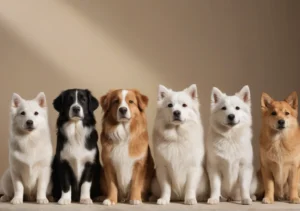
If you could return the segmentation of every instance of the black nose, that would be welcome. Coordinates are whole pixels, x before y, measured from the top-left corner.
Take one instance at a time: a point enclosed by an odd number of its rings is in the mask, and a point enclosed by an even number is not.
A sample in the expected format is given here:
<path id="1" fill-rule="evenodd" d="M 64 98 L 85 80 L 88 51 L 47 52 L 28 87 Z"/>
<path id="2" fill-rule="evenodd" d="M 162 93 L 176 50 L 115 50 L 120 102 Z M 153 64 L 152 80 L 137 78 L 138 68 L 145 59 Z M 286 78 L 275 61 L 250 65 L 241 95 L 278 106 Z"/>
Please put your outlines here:
<path id="1" fill-rule="evenodd" d="M 75 114 L 78 114 L 80 111 L 80 107 L 78 106 L 74 106 L 72 109 Z"/>
<path id="2" fill-rule="evenodd" d="M 31 120 L 27 120 L 26 123 L 27 126 L 29 127 L 33 126 L 33 121 Z"/>
<path id="3" fill-rule="evenodd" d="M 119 111 L 122 115 L 125 115 L 128 109 L 125 107 L 121 107 L 120 106 Z"/>
<path id="4" fill-rule="evenodd" d="M 233 114 L 229 114 L 228 117 L 229 120 L 232 121 L 235 119 L 235 115 Z"/>
<path id="5" fill-rule="evenodd" d="M 180 111 L 176 110 L 173 112 L 173 115 L 176 117 L 180 117 L 181 113 Z"/>
<path id="6" fill-rule="evenodd" d="M 285 120 L 281 119 L 279 121 L 278 119 L 278 124 L 281 126 L 285 125 Z"/>

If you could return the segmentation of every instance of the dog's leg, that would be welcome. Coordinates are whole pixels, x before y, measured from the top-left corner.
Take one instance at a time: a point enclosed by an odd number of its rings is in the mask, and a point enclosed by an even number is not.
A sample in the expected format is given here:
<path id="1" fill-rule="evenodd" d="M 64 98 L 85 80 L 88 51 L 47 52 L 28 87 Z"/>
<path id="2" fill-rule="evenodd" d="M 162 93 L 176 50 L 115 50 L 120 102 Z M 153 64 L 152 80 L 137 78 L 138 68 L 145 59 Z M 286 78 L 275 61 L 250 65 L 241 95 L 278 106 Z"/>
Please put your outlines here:
<path id="1" fill-rule="evenodd" d="M 168 175 L 167 168 L 165 167 L 157 167 L 156 171 L 157 175 L 157 179 L 159 183 L 161 190 L 161 195 L 159 199 L 157 200 L 157 204 L 161 205 L 165 205 L 170 203 L 171 193 L 171 185 L 168 180 Z"/>
<path id="2" fill-rule="evenodd" d="M 134 167 L 133 173 L 134 171 L 135 173 L 132 178 L 131 187 L 130 204 L 135 205 L 141 204 L 142 202 L 141 194 L 145 180 L 145 177 L 146 169 L 143 169 L 143 167 L 141 163 L 137 162 Z"/>
<path id="3" fill-rule="evenodd" d="M 36 199 L 38 204 L 48 204 L 49 202 L 46 196 L 47 190 L 50 180 L 51 171 L 50 167 L 44 167 L 46 168 L 42 169 L 38 178 L 37 193 L 37 197 Z"/>
<path id="4" fill-rule="evenodd" d="M 11 201 L 12 204 L 22 204 L 23 202 L 24 191 L 24 187 L 20 177 L 19 175 L 12 171 L 11 170 L 11 174 L 14 190 L 14 196 L 12 200 Z"/>
<path id="5" fill-rule="evenodd" d="M 105 165 L 104 171 L 105 175 L 106 183 L 107 181 L 108 194 L 107 198 L 103 201 L 103 204 L 108 206 L 113 205 L 114 205 L 117 203 L 118 195 L 117 182 L 116 175 L 113 169 L 112 165 Z"/>
<path id="6" fill-rule="evenodd" d="M 60 185 L 61 185 L 62 193 L 61 197 L 58 202 L 58 204 L 62 205 L 66 205 L 71 204 L 71 177 L 69 167 L 66 161 L 61 161 L 64 163 L 60 163 L 59 169 Z"/>
<path id="7" fill-rule="evenodd" d="M 274 202 L 274 182 L 273 177 L 271 171 L 266 168 L 262 166 L 261 166 L 263 182 L 265 191 L 264 199 L 263 197 L 262 203 L 266 204 L 270 204 Z"/>
<path id="8" fill-rule="evenodd" d="M 241 194 L 242 204 L 247 205 L 251 204 L 252 202 L 252 200 L 250 196 L 250 189 L 253 172 L 253 168 L 250 163 L 250 165 L 242 165 L 240 168 L 239 174 L 240 180 L 240 188 Z"/>
<path id="9" fill-rule="evenodd" d="M 82 182 L 80 196 L 80 203 L 83 204 L 93 204 L 93 202 L 91 199 L 90 195 L 92 182 L 93 174 L 93 166 L 91 163 L 87 163 L 85 166 L 85 169 L 82 175 Z"/>
<path id="10" fill-rule="evenodd" d="M 203 171 L 201 172 L 200 173 L 200 168 L 192 168 L 188 173 L 187 178 L 185 190 L 185 198 L 184 203 L 188 205 L 192 205 L 197 204 L 196 193 L 196 191 L 198 187 L 199 183 L 199 179 L 202 178 Z"/>
<path id="11" fill-rule="evenodd" d="M 219 172 L 218 171 L 216 166 L 213 166 L 208 168 L 209 179 L 210 181 L 211 193 L 210 197 L 207 202 L 209 204 L 217 204 L 220 202 L 221 190 L 221 176 Z"/>
<path id="12" fill-rule="evenodd" d="M 297 204 L 299 204 L 300 203 L 300 199 L 298 195 L 298 185 L 299 171 L 298 167 L 293 167 L 289 173 L 288 182 L 289 182 L 290 194 L 290 203 Z"/>

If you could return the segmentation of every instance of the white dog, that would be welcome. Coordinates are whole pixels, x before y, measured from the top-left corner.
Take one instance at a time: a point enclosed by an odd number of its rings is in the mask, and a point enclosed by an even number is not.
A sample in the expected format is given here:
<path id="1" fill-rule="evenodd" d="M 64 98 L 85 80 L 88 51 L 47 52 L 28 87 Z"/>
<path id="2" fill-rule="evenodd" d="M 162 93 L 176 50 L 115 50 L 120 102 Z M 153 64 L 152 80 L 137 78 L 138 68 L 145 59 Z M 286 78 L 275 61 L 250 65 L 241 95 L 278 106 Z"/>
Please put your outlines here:
<path id="1" fill-rule="evenodd" d="M 160 84 L 158 96 L 158 106 L 153 135 L 153 146 L 154 158 L 156 166 L 156 172 L 157 182 L 154 178 L 152 185 L 152 192 L 154 196 L 158 198 L 157 203 L 162 205 L 167 204 L 172 200 L 184 200 L 184 203 L 190 205 L 196 204 L 197 200 L 206 200 L 208 197 L 208 182 L 207 175 L 203 167 L 204 163 L 204 154 L 205 150 L 203 136 L 203 129 L 200 116 L 199 107 L 199 103 L 197 97 L 197 89 L 196 85 L 192 85 L 188 88 L 182 91 L 178 92 L 173 91 L 161 85 Z"/>
<path id="2" fill-rule="evenodd" d="M 257 185 L 257 181 L 253 172 L 253 152 L 251 140 L 252 138 L 252 131 L 251 127 L 252 123 L 250 91 L 248 86 L 244 86 L 239 93 L 232 96 L 228 96 L 216 88 L 213 88 L 211 96 L 211 108 L 210 127 L 206 144 L 207 150 L 207 170 L 209 175 L 211 191 L 211 195 L 207 202 L 210 204 L 218 204 L 221 196 L 228 200 L 242 200 L 242 204 L 250 204 L 253 202 L 249 195 L 254 194 Z M 251 187 L 251 182 L 252 180 L 255 187 Z"/>
<path id="3" fill-rule="evenodd" d="M 10 139 L 9 142 L 9 169 L 4 174 L 1 181 L 1 185 L 4 193 L 0 201 L 7 201 L 11 200 L 11 204 L 19 204 L 23 203 L 23 197 L 30 201 L 36 198 L 37 203 L 42 204 L 48 203 L 46 195 L 49 184 L 51 173 L 52 147 L 48 122 L 48 118 L 45 94 L 40 92 L 34 100 L 24 100 L 17 94 L 13 94 L 12 100 L 11 111 Z"/>

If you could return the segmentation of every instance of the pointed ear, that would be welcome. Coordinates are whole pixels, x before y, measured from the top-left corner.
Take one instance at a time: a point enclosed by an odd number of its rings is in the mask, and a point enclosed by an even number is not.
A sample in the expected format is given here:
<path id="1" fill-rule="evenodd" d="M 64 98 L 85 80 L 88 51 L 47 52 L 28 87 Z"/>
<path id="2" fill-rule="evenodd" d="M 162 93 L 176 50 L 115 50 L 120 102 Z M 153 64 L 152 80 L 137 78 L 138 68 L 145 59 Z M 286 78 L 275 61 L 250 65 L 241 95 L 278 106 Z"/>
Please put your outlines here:
<path id="1" fill-rule="evenodd" d="M 217 104 L 224 95 L 218 88 L 214 87 L 213 87 L 211 95 L 211 103 L 212 105 Z"/>
<path id="2" fill-rule="evenodd" d="M 62 108 L 64 97 L 64 93 L 62 92 L 55 100 L 54 98 L 53 105 L 56 111 L 60 112 Z"/>
<path id="3" fill-rule="evenodd" d="M 101 98 L 100 96 L 100 104 L 102 108 L 103 111 L 105 112 L 109 110 L 110 106 L 110 96 L 112 91 L 113 93 L 113 90 L 109 90 L 107 94 L 102 96 Z"/>
<path id="4" fill-rule="evenodd" d="M 90 90 L 87 89 L 85 90 L 88 97 L 88 107 L 91 113 L 92 112 L 93 112 L 98 108 L 99 104 L 98 100 L 93 96 Z"/>
<path id="5" fill-rule="evenodd" d="M 197 99 L 198 97 L 197 91 L 197 87 L 196 84 L 193 84 L 184 90 L 190 95 L 193 100 Z"/>
<path id="6" fill-rule="evenodd" d="M 147 96 L 142 94 L 137 90 L 134 90 L 135 93 L 137 98 L 139 110 L 141 111 L 145 111 L 143 110 L 147 107 L 148 103 L 149 100 Z"/>
<path id="7" fill-rule="evenodd" d="M 266 110 L 271 107 L 271 105 L 274 100 L 267 94 L 263 92 L 261 98 L 261 108 L 264 110 Z"/>
<path id="8" fill-rule="evenodd" d="M 158 101 L 161 100 L 166 97 L 169 92 L 169 89 L 162 85 L 159 85 L 158 92 Z"/>
<path id="9" fill-rule="evenodd" d="M 291 93 L 285 100 L 288 104 L 290 104 L 291 107 L 295 110 L 299 109 L 298 108 L 298 97 L 296 92 L 295 91 Z"/>
<path id="10" fill-rule="evenodd" d="M 13 93 L 12 97 L 11 106 L 16 108 L 20 106 L 20 105 L 23 100 L 18 94 L 14 93 Z"/>
<path id="11" fill-rule="evenodd" d="M 245 103 L 250 104 L 251 104 L 251 99 L 249 86 L 247 85 L 243 87 L 236 95 L 240 97 Z"/>
<path id="12" fill-rule="evenodd" d="M 38 103 L 40 106 L 41 107 L 47 107 L 46 98 L 46 97 L 44 93 L 45 92 L 40 92 L 36 97 L 35 99 Z"/>

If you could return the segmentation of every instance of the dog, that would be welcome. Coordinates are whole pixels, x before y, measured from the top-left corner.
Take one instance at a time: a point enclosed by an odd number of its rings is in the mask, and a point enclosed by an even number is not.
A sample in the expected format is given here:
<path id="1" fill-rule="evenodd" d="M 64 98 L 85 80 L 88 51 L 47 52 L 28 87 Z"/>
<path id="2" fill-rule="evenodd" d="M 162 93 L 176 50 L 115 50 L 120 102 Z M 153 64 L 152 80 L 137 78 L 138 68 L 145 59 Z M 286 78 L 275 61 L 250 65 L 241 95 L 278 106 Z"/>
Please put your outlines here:
<path id="1" fill-rule="evenodd" d="M 163 85 L 159 85 L 157 106 L 157 112 L 154 125 L 153 134 L 153 148 L 154 160 L 156 167 L 156 177 L 152 183 L 152 193 L 154 197 L 158 198 L 157 204 L 162 205 L 168 204 L 170 200 L 175 201 L 183 200 L 186 205 L 193 205 L 197 203 L 197 200 L 202 201 L 207 200 L 209 189 L 207 174 L 204 168 L 205 150 L 203 132 L 203 128 L 200 115 L 199 104 L 197 97 L 197 88 L 194 84 L 182 91 L 177 92 L 167 88 Z"/>
<path id="2" fill-rule="evenodd" d="M 262 125 L 260 139 L 260 155 L 261 167 L 265 191 L 265 193 L 262 203 L 269 204 L 274 202 L 274 194 L 278 200 L 289 199 L 290 203 L 300 204 L 300 200 L 298 191 L 300 159 L 300 131 L 297 118 L 298 114 L 298 98 L 296 92 L 292 92 L 284 101 L 275 101 L 267 94 L 263 92 L 261 99 Z"/>
<path id="3" fill-rule="evenodd" d="M 126 202 L 129 198 L 129 203 L 133 205 L 141 204 L 143 200 L 146 200 L 149 193 L 149 188 L 153 173 L 153 162 L 149 148 L 146 116 L 145 112 L 148 102 L 148 97 L 142 94 L 138 90 L 130 89 L 118 89 L 116 90 L 111 90 L 105 95 L 100 98 L 100 101 L 103 111 L 101 139 L 101 159 L 103 164 L 105 175 L 105 181 L 107 185 L 106 193 L 107 197 L 102 203 L 107 206 L 116 204 L 119 201 Z"/>
<path id="4" fill-rule="evenodd" d="M 13 94 L 12 98 L 10 116 L 10 127 L 9 150 L 9 169 L 4 174 L 1 180 L 1 184 L 4 194 L 1 198 L 2 202 L 10 201 L 13 204 L 22 204 L 24 199 L 27 201 L 31 201 L 35 200 L 39 204 L 47 204 L 48 200 L 46 196 L 49 192 L 49 185 L 51 173 L 52 152 L 52 146 L 48 121 L 48 114 L 45 94 L 41 92 L 32 100 L 26 100 L 17 94 Z"/>
<path id="5" fill-rule="evenodd" d="M 90 91 L 86 89 L 71 89 L 64 91 L 52 102 L 55 109 L 59 114 L 57 121 L 57 145 L 52 167 L 53 171 L 52 176 L 53 189 L 52 193 L 54 198 L 62 205 L 70 204 L 73 201 L 78 201 L 83 204 L 91 204 L 93 203 L 92 199 L 99 197 L 101 193 L 100 184 L 100 177 L 103 170 L 100 164 L 99 157 L 99 151 L 97 143 L 98 139 L 98 134 L 96 128 L 95 129 L 96 121 L 94 115 L 94 111 L 98 108 L 99 104 L 96 98 L 92 95 Z"/>
<path id="6" fill-rule="evenodd" d="M 250 205 L 255 198 L 255 193 L 259 186 L 258 180 L 254 171 L 253 162 L 252 133 L 252 126 L 251 103 L 250 90 L 248 86 L 244 86 L 239 92 L 232 96 L 228 96 L 215 87 L 212 89 L 211 100 L 211 106 L 210 125 L 206 144 L 207 152 L 207 169 L 209 177 L 211 190 L 211 194 L 207 204 L 218 204 L 221 197 L 227 200 L 241 200 L 242 205 Z"/>

